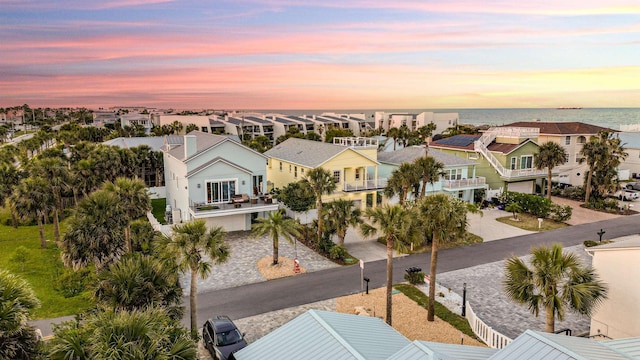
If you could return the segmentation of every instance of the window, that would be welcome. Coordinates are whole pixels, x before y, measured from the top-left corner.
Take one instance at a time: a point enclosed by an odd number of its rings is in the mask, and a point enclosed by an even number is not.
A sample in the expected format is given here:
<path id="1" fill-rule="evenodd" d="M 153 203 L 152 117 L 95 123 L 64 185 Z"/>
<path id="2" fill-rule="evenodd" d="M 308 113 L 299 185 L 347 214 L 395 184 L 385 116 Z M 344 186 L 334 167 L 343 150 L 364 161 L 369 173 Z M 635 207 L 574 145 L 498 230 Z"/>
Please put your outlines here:
<path id="1" fill-rule="evenodd" d="M 291 174 L 292 170 L 292 166 L 293 165 L 289 164 L 289 171 Z"/>
<path id="2" fill-rule="evenodd" d="M 531 169 L 533 166 L 533 156 L 531 155 L 524 155 L 526 156 L 521 156 L 521 161 L 520 168 L 523 169 Z"/>
<path id="3" fill-rule="evenodd" d="M 297 166 L 295 166 L 294 169 L 294 178 L 297 178 L 298 170 Z"/>
<path id="4" fill-rule="evenodd" d="M 206 182 L 207 203 L 217 203 L 226 202 L 230 201 L 232 196 L 236 194 L 236 185 L 237 181 L 235 179 L 233 180 L 210 181 Z"/>
<path id="5" fill-rule="evenodd" d="M 585 144 L 586 142 L 586 137 L 584 136 L 579 136 L 577 139 L 577 143 L 580 144 Z"/>
<path id="6" fill-rule="evenodd" d="M 333 171 L 333 177 L 335 182 L 338 183 L 340 182 L 341 173 L 338 169 L 337 171 Z"/>
<path id="7" fill-rule="evenodd" d="M 301 168 L 301 173 L 303 177 L 304 175 L 304 168 Z"/>
<path id="8" fill-rule="evenodd" d="M 355 171 L 355 179 L 358 180 L 360 179 L 360 168 L 356 168 Z"/>
<path id="9" fill-rule="evenodd" d="M 201 131 L 207 133 L 208 133 L 208 127 L 201 127 Z"/>
<path id="10" fill-rule="evenodd" d="M 279 162 L 279 170 L 282 172 L 283 167 L 282 162 Z"/>
<path id="11" fill-rule="evenodd" d="M 570 136 L 566 136 L 565 139 L 565 145 L 570 145 L 571 143 L 571 138 Z"/>
<path id="12" fill-rule="evenodd" d="M 515 170 L 517 166 L 517 162 L 516 157 L 511 157 L 510 169 L 513 170 Z"/>
<path id="13" fill-rule="evenodd" d="M 462 169 L 458 168 L 460 169 L 450 169 L 445 171 L 445 176 L 444 176 L 446 180 L 458 180 L 462 179 Z"/>

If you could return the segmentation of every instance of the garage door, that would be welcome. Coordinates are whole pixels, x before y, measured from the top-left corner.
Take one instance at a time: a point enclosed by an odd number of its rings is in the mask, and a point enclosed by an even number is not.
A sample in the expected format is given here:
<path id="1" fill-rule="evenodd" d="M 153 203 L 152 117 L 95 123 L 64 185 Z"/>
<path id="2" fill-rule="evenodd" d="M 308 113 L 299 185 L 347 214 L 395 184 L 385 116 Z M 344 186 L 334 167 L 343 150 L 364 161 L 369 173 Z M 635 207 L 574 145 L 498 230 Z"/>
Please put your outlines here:
<path id="1" fill-rule="evenodd" d="M 507 187 L 507 190 L 513 192 L 517 192 L 529 194 L 533 193 L 534 187 L 534 182 L 535 181 L 531 180 L 530 181 L 526 181 L 514 183 L 509 183 Z"/>

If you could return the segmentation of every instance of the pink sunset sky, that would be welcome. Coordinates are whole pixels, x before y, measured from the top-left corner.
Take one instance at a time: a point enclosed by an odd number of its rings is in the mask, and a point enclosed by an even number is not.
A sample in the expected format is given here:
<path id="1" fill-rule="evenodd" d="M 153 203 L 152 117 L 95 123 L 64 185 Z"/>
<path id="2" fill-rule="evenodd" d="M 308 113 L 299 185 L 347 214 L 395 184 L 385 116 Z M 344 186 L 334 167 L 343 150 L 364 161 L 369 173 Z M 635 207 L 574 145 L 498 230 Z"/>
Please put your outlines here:
<path id="1" fill-rule="evenodd" d="M 218 1 L 126 0 L 85 1 L 77 0 L 0 0 L 0 105 L 63 106 L 100 107 L 134 105 L 157 107 L 232 109 L 346 109 L 497 108 L 581 106 L 588 107 L 640 107 L 640 2 L 636 0 L 534 0 L 525 2 L 505 0 L 404 0 L 396 1 L 326 0 L 318 2 L 289 0 Z"/>

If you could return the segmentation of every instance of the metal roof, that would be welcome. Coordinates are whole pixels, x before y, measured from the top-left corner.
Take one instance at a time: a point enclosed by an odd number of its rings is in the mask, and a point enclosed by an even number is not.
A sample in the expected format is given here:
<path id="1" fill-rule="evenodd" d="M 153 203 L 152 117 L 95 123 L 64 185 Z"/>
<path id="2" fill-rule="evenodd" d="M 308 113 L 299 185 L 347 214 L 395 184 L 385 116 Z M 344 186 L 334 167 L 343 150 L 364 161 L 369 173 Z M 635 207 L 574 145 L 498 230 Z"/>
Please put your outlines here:
<path id="1" fill-rule="evenodd" d="M 640 337 L 636 337 L 634 338 L 627 338 L 612 340 L 603 341 L 602 343 L 608 347 L 613 349 L 630 357 L 636 359 L 640 359 Z"/>
<path id="2" fill-rule="evenodd" d="M 392 356 L 387 360 L 485 360 L 498 351 L 498 349 L 485 348 L 476 346 L 470 346 L 432 342 L 416 340 Z"/>
<path id="3" fill-rule="evenodd" d="M 600 342 L 587 338 L 562 335 L 527 330 L 507 346 L 489 358 L 489 360 L 498 360 L 502 359 L 509 360 L 513 359 L 526 360 L 627 360 L 630 358 L 625 356 Z"/>
<path id="4" fill-rule="evenodd" d="M 264 120 L 264 119 L 252 116 L 247 116 L 246 115 L 245 120 L 248 120 L 261 124 L 269 125 L 273 123 L 272 122 L 268 120 Z"/>
<path id="5" fill-rule="evenodd" d="M 165 136 L 155 136 L 151 137 L 121 137 L 110 140 L 103 142 L 104 145 L 113 146 L 117 146 L 121 148 L 131 148 L 143 145 L 149 146 L 152 150 L 157 151 L 161 150 L 164 145 Z"/>
<path id="6" fill-rule="evenodd" d="M 410 343 L 404 336 L 378 318 L 325 311 L 310 310 L 234 354 L 237 360 L 267 359 L 318 360 L 322 359 L 343 360 L 384 360 Z"/>
<path id="7" fill-rule="evenodd" d="M 274 121 L 277 122 L 289 125 L 289 124 L 294 125 L 292 124 L 297 124 L 296 122 L 291 120 L 280 117 L 276 117 Z"/>
<path id="8" fill-rule="evenodd" d="M 425 148 L 422 146 L 412 146 L 405 148 L 399 149 L 395 151 L 391 151 L 379 152 L 377 157 L 379 162 L 395 165 L 399 165 L 405 162 L 412 162 L 416 159 L 425 156 Z M 478 164 L 476 162 L 435 149 L 429 149 L 428 156 L 432 157 L 437 161 L 442 163 L 446 166 L 461 166 Z"/>
<path id="9" fill-rule="evenodd" d="M 287 116 L 288 119 L 291 119 L 308 124 L 312 124 L 313 122 L 312 120 L 296 116 Z"/>

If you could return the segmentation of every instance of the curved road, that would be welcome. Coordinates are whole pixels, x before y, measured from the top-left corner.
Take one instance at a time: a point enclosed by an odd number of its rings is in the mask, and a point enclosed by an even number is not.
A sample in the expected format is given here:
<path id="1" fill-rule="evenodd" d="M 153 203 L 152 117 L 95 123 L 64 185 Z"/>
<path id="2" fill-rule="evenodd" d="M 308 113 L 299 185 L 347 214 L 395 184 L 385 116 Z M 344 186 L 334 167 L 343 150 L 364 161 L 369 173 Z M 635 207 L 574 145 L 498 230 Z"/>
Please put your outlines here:
<path id="1" fill-rule="evenodd" d="M 215 314 L 225 314 L 235 319 L 252 316 L 272 311 L 356 293 L 360 291 L 360 268 L 356 265 L 302 274 L 301 275 L 198 294 L 198 318 L 204 319 Z M 438 258 L 438 274 L 502 260 L 513 255 L 522 256 L 527 255 L 532 247 L 557 242 L 566 247 L 574 246 L 580 244 L 585 240 L 598 238 L 597 232 L 603 228 L 606 232 L 604 238 L 609 239 L 640 233 L 640 215 L 632 215 L 550 231 L 526 235 L 450 249 L 440 250 Z M 394 283 L 404 281 L 404 269 L 414 265 L 429 270 L 430 257 L 426 254 L 416 254 L 394 259 Z M 386 260 L 365 263 L 365 277 L 370 278 L 370 288 L 385 287 L 386 273 Z"/>

